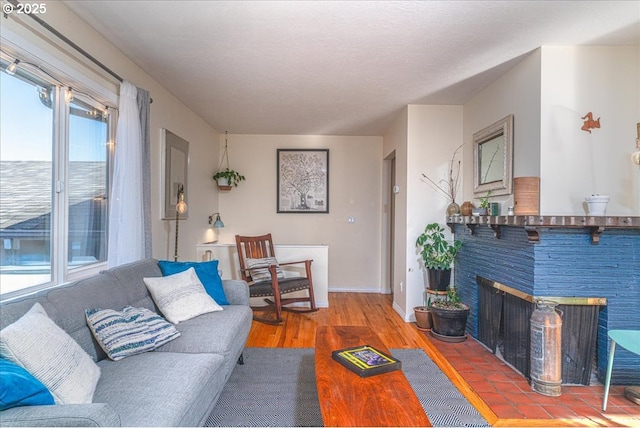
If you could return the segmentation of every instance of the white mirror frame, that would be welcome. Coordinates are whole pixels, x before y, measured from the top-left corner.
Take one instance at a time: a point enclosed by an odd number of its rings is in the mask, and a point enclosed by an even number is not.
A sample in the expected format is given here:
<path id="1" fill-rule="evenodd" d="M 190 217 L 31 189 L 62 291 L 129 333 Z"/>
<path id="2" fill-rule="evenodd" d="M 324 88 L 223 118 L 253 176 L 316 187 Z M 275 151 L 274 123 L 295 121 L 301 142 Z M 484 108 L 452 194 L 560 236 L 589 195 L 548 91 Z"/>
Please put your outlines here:
<path id="1" fill-rule="evenodd" d="M 512 193 L 513 183 L 513 115 L 509 115 L 504 118 L 499 120 L 493 124 L 473 134 L 474 152 L 474 195 L 485 195 L 490 190 L 492 196 L 503 195 L 508 195 Z M 485 178 L 488 172 L 481 164 L 480 149 L 482 144 L 489 142 L 500 136 L 504 137 L 504 142 L 497 165 L 502 165 L 502 171 L 501 178 L 488 182 L 483 182 L 480 177 L 483 170 Z"/>

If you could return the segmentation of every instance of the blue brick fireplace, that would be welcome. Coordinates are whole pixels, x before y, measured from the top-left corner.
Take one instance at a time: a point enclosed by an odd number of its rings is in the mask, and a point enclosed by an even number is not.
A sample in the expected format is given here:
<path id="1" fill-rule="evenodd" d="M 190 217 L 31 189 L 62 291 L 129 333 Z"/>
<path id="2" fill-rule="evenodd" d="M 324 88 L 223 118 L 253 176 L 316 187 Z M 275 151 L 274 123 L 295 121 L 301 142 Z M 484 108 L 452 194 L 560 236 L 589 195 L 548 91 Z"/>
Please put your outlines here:
<path id="1" fill-rule="evenodd" d="M 454 283 L 463 301 L 472 307 L 467 328 L 468 332 L 477 339 L 479 328 L 478 304 L 481 291 L 478 276 L 506 285 L 518 294 L 526 294 L 534 297 L 557 297 L 592 298 L 605 303 L 593 308 L 594 319 L 593 336 L 590 347 L 595 347 L 598 379 L 604 382 L 610 342 L 607 335 L 608 329 L 640 329 L 640 217 L 572 217 L 487 216 L 483 217 L 448 217 L 447 221 L 457 239 L 463 243 L 455 264 Z M 640 385 L 640 357 L 618 347 L 613 371 L 612 384 Z M 578 330 L 581 321 L 577 318 Z"/>

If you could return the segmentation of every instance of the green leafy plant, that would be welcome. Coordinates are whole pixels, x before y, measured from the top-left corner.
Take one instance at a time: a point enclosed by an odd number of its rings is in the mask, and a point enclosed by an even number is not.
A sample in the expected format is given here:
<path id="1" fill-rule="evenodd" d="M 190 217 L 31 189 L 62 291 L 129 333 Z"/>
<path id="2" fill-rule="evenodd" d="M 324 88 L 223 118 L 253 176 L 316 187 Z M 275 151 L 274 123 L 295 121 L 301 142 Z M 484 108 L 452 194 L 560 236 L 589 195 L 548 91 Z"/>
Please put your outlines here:
<path id="1" fill-rule="evenodd" d="M 445 239 L 444 228 L 437 223 L 431 223 L 426 226 L 424 232 L 417 237 L 416 245 L 419 249 L 424 265 L 428 269 L 450 269 L 451 265 L 457 254 L 462 244 L 460 241 L 449 242 Z"/>
<path id="2" fill-rule="evenodd" d="M 228 168 L 220 171 L 213 175 L 213 179 L 216 180 L 223 178 L 227 179 L 228 185 L 232 186 L 237 187 L 239 182 L 245 180 L 245 176 L 242 175 L 236 171 Z"/>
<path id="3" fill-rule="evenodd" d="M 451 285 L 447 290 L 447 294 L 446 299 L 437 300 L 431 303 L 432 306 L 444 309 L 466 309 L 468 306 L 464 303 L 462 303 L 460 298 L 456 290 L 455 286 Z"/>
<path id="4" fill-rule="evenodd" d="M 480 208 L 488 208 L 489 206 L 489 199 L 491 195 L 491 190 L 489 190 L 485 196 L 479 198 L 480 204 Z"/>

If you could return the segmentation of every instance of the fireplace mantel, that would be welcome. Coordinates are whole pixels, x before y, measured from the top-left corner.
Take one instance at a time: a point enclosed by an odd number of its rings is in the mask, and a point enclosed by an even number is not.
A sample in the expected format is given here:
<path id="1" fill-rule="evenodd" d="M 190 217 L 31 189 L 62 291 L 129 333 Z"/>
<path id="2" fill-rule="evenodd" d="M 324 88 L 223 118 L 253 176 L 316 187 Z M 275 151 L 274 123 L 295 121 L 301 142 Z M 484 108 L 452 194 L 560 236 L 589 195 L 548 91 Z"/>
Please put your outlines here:
<path id="1" fill-rule="evenodd" d="M 598 244 L 602 233 L 609 229 L 640 229 L 640 217 L 634 216 L 619 217 L 615 216 L 557 216 L 553 215 L 535 216 L 513 215 L 515 216 L 447 216 L 447 222 L 453 233 L 455 224 L 466 225 L 474 236 L 478 226 L 486 226 L 492 229 L 495 237 L 500 239 L 502 226 L 520 227 L 524 228 L 530 242 L 536 243 L 540 242 L 541 232 L 546 228 L 583 228 L 590 231 L 592 244 Z"/>

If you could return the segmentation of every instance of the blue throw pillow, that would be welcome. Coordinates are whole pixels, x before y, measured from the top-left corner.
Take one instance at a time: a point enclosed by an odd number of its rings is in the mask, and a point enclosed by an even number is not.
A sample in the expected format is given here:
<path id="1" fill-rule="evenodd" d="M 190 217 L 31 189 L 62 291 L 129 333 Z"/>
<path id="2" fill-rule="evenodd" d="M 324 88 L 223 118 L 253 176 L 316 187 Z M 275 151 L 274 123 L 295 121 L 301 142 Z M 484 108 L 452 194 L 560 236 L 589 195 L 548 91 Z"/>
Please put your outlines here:
<path id="1" fill-rule="evenodd" d="M 224 292 L 221 279 L 218 272 L 218 260 L 214 260 L 206 262 L 174 262 L 163 260 L 159 260 L 158 264 L 164 276 L 168 276 L 185 271 L 190 268 L 193 267 L 200 281 L 203 285 L 207 293 L 220 305 L 230 305 Z"/>
<path id="2" fill-rule="evenodd" d="M 46 387 L 26 370 L 20 366 L 6 359 L 0 359 L 0 411 L 19 406 L 50 405 L 55 404 L 53 396 Z"/>

